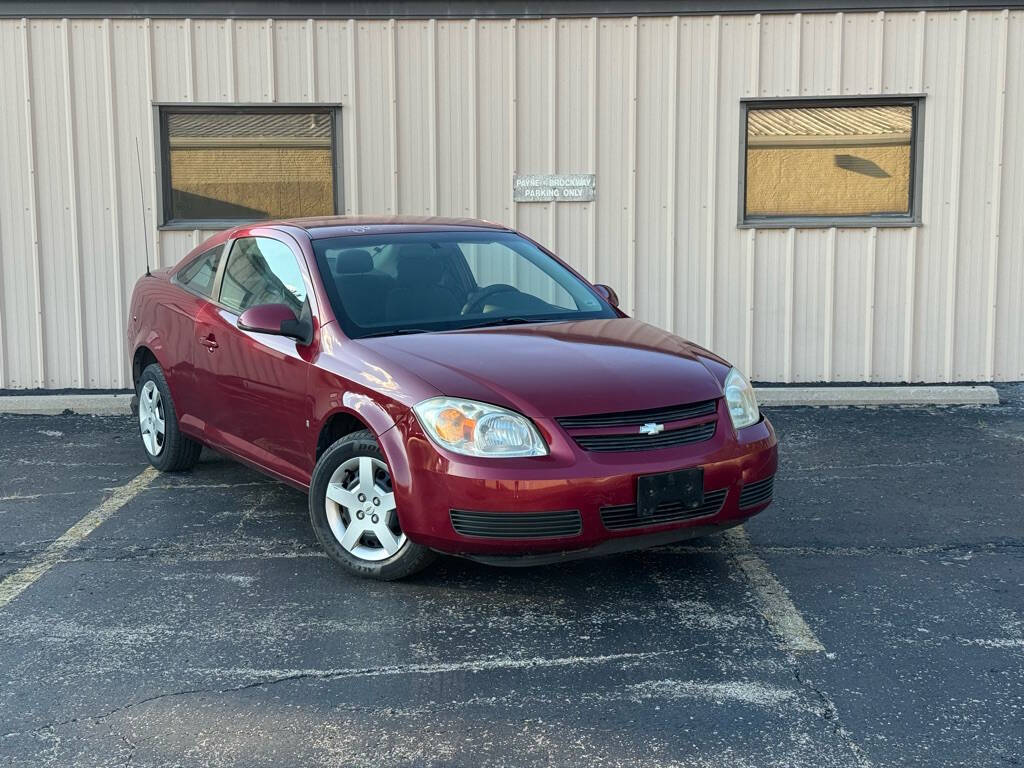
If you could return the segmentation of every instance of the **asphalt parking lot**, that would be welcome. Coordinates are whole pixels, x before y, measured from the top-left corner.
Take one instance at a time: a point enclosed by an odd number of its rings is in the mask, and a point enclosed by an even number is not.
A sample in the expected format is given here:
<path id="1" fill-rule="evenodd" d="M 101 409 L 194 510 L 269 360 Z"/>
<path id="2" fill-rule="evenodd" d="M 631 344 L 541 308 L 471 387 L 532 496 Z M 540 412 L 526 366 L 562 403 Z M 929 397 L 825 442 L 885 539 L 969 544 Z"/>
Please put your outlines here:
<path id="1" fill-rule="evenodd" d="M 136 479 L 147 466 L 129 417 L 0 416 L 0 585 L 0 718 L 0 765 L 418 766 L 605 765 L 765 766 L 1024 765 L 1024 385 L 1002 386 L 1003 405 L 983 408 L 778 409 L 770 413 L 780 436 L 782 463 L 774 505 L 736 534 L 653 551 L 533 569 L 502 570 L 449 558 L 409 582 L 382 584 L 349 579 L 321 555 L 309 527 L 304 495 L 209 452 L 193 473 Z M 39 567 L 57 540 L 61 555 Z"/>

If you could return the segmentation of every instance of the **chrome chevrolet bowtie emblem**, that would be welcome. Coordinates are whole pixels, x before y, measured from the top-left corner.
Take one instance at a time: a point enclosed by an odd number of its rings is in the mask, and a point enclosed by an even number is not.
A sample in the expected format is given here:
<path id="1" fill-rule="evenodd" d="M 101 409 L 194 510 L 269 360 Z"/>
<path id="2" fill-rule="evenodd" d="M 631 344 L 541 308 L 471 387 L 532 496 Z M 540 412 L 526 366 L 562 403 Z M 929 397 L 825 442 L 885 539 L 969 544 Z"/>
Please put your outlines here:
<path id="1" fill-rule="evenodd" d="M 663 431 L 664 431 L 664 425 L 657 423 L 646 423 L 641 426 L 639 432 L 642 434 L 651 435 L 655 435 Z"/>

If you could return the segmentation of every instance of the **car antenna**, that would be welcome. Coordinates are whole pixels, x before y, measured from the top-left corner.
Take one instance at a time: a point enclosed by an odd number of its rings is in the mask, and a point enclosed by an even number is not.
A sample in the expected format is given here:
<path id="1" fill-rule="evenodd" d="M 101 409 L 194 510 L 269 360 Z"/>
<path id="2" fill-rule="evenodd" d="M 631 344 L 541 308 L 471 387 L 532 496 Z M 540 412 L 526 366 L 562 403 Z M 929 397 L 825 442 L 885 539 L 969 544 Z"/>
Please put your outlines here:
<path id="1" fill-rule="evenodd" d="M 143 189 L 141 159 L 138 135 L 135 138 L 137 158 L 137 162 L 140 196 L 140 213 L 143 225 L 143 231 L 145 246 L 146 270 L 146 277 L 151 276 L 149 261 L 149 251 L 147 227 L 145 212 L 145 201 Z"/>

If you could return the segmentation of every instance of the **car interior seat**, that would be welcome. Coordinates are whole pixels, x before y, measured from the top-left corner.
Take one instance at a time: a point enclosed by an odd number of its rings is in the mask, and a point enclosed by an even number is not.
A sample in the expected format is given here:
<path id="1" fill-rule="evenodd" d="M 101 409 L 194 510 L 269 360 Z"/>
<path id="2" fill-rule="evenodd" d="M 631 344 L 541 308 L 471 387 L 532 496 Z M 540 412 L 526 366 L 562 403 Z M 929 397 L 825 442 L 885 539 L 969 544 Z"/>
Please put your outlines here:
<path id="1" fill-rule="evenodd" d="M 328 263 L 332 263 L 333 275 L 344 310 L 357 325 L 363 326 L 381 323 L 385 318 L 385 310 L 387 298 L 395 288 L 396 283 L 394 278 L 375 270 L 370 252 L 363 249 L 351 249 L 334 252 L 326 251 Z"/>
<path id="2" fill-rule="evenodd" d="M 450 319 L 459 316 L 462 304 L 451 290 L 443 285 L 444 262 L 439 251 L 428 244 L 406 244 L 399 248 L 396 260 L 396 272 L 397 286 L 386 298 L 385 320 L 389 322 L 404 322 L 416 320 L 427 322 Z"/>

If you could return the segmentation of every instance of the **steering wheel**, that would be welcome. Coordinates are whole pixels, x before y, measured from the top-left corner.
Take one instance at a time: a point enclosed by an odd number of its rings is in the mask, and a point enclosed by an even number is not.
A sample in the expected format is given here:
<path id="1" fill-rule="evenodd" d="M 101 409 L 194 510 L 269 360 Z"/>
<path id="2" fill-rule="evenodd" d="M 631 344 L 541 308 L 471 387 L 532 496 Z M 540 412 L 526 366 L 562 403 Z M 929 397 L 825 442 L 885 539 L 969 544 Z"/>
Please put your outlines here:
<path id="1" fill-rule="evenodd" d="M 481 307 L 485 299 L 495 294 L 509 292 L 518 292 L 518 289 L 511 285 L 498 283 L 490 285 L 480 289 L 469 296 L 462 310 L 463 315 L 481 311 Z"/>

